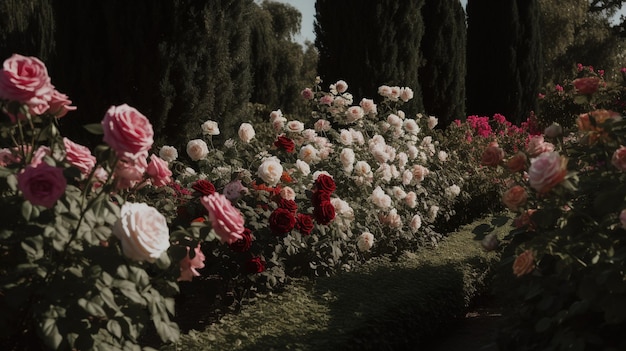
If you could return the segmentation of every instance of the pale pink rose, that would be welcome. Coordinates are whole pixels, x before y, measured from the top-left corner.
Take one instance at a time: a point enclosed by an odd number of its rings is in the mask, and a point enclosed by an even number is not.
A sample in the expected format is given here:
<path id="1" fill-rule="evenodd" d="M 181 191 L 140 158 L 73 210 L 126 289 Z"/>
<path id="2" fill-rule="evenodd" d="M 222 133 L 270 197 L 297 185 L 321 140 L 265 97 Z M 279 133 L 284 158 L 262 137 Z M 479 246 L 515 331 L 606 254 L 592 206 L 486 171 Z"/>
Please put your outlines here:
<path id="1" fill-rule="evenodd" d="M 392 228 L 393 228 L 397 229 L 402 227 L 403 223 L 402 224 L 402 219 L 400 215 L 398 215 L 397 211 L 394 207 L 394 209 L 391 209 L 389 213 L 385 215 L 382 215 L 379 219 L 382 223 Z"/>
<path id="2" fill-rule="evenodd" d="M 279 132 L 281 132 L 285 126 L 287 120 L 285 117 L 279 116 L 280 117 L 276 117 L 271 123 L 274 130 L 274 131 Z"/>
<path id="3" fill-rule="evenodd" d="M 274 122 L 277 118 L 283 118 L 283 114 L 281 110 L 279 109 L 277 110 L 275 110 L 270 113 L 270 122 Z"/>
<path id="4" fill-rule="evenodd" d="M 619 149 L 618 149 L 613 153 L 611 161 L 613 166 L 615 166 L 618 170 L 626 172 L 626 147 L 621 145 Z"/>
<path id="5" fill-rule="evenodd" d="M 413 208 L 415 208 L 417 205 L 417 195 L 415 192 L 411 191 L 410 191 L 404 199 L 404 201 L 408 207 Z"/>
<path id="6" fill-rule="evenodd" d="M 398 115 L 391 113 L 393 114 L 389 114 L 387 118 L 387 122 L 392 126 L 396 127 L 400 127 L 403 125 L 403 121 Z"/>
<path id="7" fill-rule="evenodd" d="M 332 105 L 336 107 L 341 107 L 341 108 L 345 107 L 349 105 L 349 101 L 344 97 L 346 96 L 338 96 L 333 99 Z"/>
<path id="8" fill-rule="evenodd" d="M 554 145 L 550 143 L 544 141 L 544 136 L 538 135 L 530 138 L 530 139 L 526 148 L 526 152 L 532 157 L 535 157 L 542 153 L 554 151 Z"/>
<path id="9" fill-rule="evenodd" d="M 255 136 L 255 131 L 253 127 L 250 123 L 242 123 L 238 131 L 238 135 L 241 141 L 245 143 L 249 143 Z"/>
<path id="10" fill-rule="evenodd" d="M 413 160 L 417 158 L 419 154 L 419 152 L 418 148 L 414 145 L 410 145 L 407 149 L 407 151 L 409 158 Z"/>
<path id="11" fill-rule="evenodd" d="M 328 106 L 332 105 L 334 101 L 334 97 L 331 95 L 323 95 L 319 100 L 319 104 Z"/>
<path id="12" fill-rule="evenodd" d="M 316 137 L 318 137 L 317 133 L 315 130 L 311 129 L 305 129 L 302 133 L 303 141 L 310 142 L 314 141 Z"/>
<path id="13" fill-rule="evenodd" d="M 419 165 L 414 165 L 413 168 L 413 176 L 414 178 L 418 183 L 424 180 L 425 178 L 430 172 L 426 167 Z"/>
<path id="14" fill-rule="evenodd" d="M 384 192 L 380 186 L 377 186 L 372 193 L 369 198 L 370 203 L 371 202 L 378 207 L 382 209 L 386 209 L 390 207 L 392 202 L 392 201 L 391 197 Z"/>
<path id="15" fill-rule="evenodd" d="M 364 112 L 363 108 L 359 106 L 352 106 L 347 109 L 346 114 L 346 118 L 348 123 L 352 123 L 357 121 L 363 118 L 365 113 Z"/>
<path id="16" fill-rule="evenodd" d="M 37 150 L 33 153 L 33 155 L 31 159 L 30 166 L 36 167 L 38 165 L 43 162 L 44 157 L 49 156 L 51 156 L 52 153 L 50 147 L 41 145 L 43 146 L 39 146 Z"/>
<path id="17" fill-rule="evenodd" d="M 400 99 L 405 102 L 407 102 L 413 98 L 414 97 L 414 93 L 412 89 L 408 87 L 402 87 L 400 91 Z"/>
<path id="18" fill-rule="evenodd" d="M 348 130 L 343 129 L 341 130 L 340 131 L 340 135 L 339 140 L 341 144 L 346 145 L 351 145 L 353 142 L 353 138 L 352 133 Z"/>
<path id="19" fill-rule="evenodd" d="M 357 246 L 358 248 L 361 252 L 368 251 L 373 247 L 374 241 L 374 235 L 368 232 L 363 232 L 359 237 L 357 241 Z"/>
<path id="20" fill-rule="evenodd" d="M 52 94 L 48 103 L 50 108 L 46 111 L 53 115 L 57 118 L 61 118 L 65 116 L 69 111 L 73 111 L 77 109 L 75 106 L 70 106 L 72 102 L 67 95 L 59 92 L 55 89 Z"/>
<path id="21" fill-rule="evenodd" d="M 208 212 L 209 219 L 211 223 L 212 228 L 222 243 L 232 244 L 238 240 L 243 238 L 244 226 L 244 218 L 238 209 L 234 207 L 230 201 L 223 194 L 215 193 L 201 198 L 201 202 Z"/>
<path id="22" fill-rule="evenodd" d="M 294 189 L 288 186 L 283 186 L 285 187 L 282 187 L 279 194 L 281 198 L 292 201 L 295 200 L 296 196 Z"/>
<path id="23" fill-rule="evenodd" d="M 88 175 L 96 164 L 96 159 L 88 148 L 82 145 L 77 144 L 73 142 L 67 138 L 63 138 L 64 145 L 66 154 L 65 157 L 68 162 L 73 166 L 79 169 L 82 175 Z"/>
<path id="24" fill-rule="evenodd" d="M 359 104 L 363 110 L 364 114 L 371 115 L 373 115 L 377 114 L 377 106 L 372 99 L 369 99 L 363 98 Z"/>
<path id="25" fill-rule="evenodd" d="M 348 85 L 345 81 L 341 80 L 339 80 L 334 85 L 336 90 L 339 94 L 343 93 L 347 91 Z"/>
<path id="26" fill-rule="evenodd" d="M 54 89 L 44 63 L 35 57 L 27 57 L 17 54 L 13 54 L 10 58 L 6 59 L 0 72 L 0 99 L 12 100 L 28 104 L 28 106 L 35 109 L 34 113 L 40 114 L 46 111 Z"/>
<path id="27" fill-rule="evenodd" d="M 621 226 L 624 229 L 626 229 L 626 209 L 625 209 L 620 212 L 619 218 Z"/>
<path id="28" fill-rule="evenodd" d="M 403 122 L 403 126 L 405 131 L 413 135 L 416 135 L 420 132 L 420 128 L 417 123 L 414 119 L 405 119 Z"/>
<path id="29" fill-rule="evenodd" d="M 382 97 L 387 97 L 389 98 L 392 94 L 392 89 L 391 87 L 386 85 L 383 85 L 379 87 L 378 90 L 379 95 L 384 96 Z"/>
<path id="30" fill-rule="evenodd" d="M 143 261 L 154 262 L 170 247 L 168 226 L 166 218 L 159 211 L 145 203 L 131 203 L 127 202 L 120 208 L 120 217 L 113 227 L 113 233 L 121 242 L 123 254 L 134 261 Z"/>
<path id="31" fill-rule="evenodd" d="M 314 94 L 312 90 L 310 88 L 306 88 L 301 91 L 301 95 L 304 99 L 308 100 L 312 100 L 314 98 Z"/>
<path id="32" fill-rule="evenodd" d="M 116 189 L 127 189 L 133 187 L 143 180 L 148 165 L 146 160 L 147 154 L 143 153 L 141 157 L 134 158 L 124 157 L 120 158 L 117 163 L 114 171 L 114 175 L 116 179 Z"/>
<path id="33" fill-rule="evenodd" d="M 417 214 L 413 216 L 410 223 L 410 227 L 413 233 L 417 232 L 421 227 L 422 223 L 421 217 Z"/>
<path id="34" fill-rule="evenodd" d="M 435 205 L 432 205 L 429 209 L 428 213 L 431 221 L 435 221 L 436 218 L 440 209 L 440 207 Z"/>
<path id="35" fill-rule="evenodd" d="M 205 267 L 205 263 L 204 262 L 206 258 L 200 247 L 200 242 L 198 245 L 194 250 L 194 258 L 190 258 L 190 248 L 186 247 L 187 251 L 187 255 L 181 260 L 179 264 L 180 268 L 180 275 L 177 281 L 192 281 L 194 276 L 201 276 L 197 269 L 201 269 Z"/>
<path id="36" fill-rule="evenodd" d="M 244 186 L 240 180 L 235 180 L 226 184 L 222 192 L 226 198 L 233 202 L 238 200 L 242 195 L 248 194 L 248 188 Z"/>
<path id="37" fill-rule="evenodd" d="M 168 162 L 170 162 L 175 161 L 178 157 L 178 152 L 176 148 L 171 146 L 165 145 L 160 148 L 159 153 L 159 157 Z"/>
<path id="38" fill-rule="evenodd" d="M 188 155 L 193 161 L 197 161 L 203 159 L 207 156 L 209 151 L 208 146 L 204 140 L 200 139 L 193 139 L 188 142 L 186 149 Z"/>
<path id="39" fill-rule="evenodd" d="M 329 121 L 320 119 L 321 120 L 317 120 L 314 125 L 314 129 L 318 132 L 321 132 L 328 131 L 331 129 L 331 125 Z"/>
<path id="40" fill-rule="evenodd" d="M 433 116 L 429 116 L 427 120 L 427 124 L 429 129 L 434 129 L 438 123 L 438 118 L 437 118 Z"/>
<path id="41" fill-rule="evenodd" d="M 371 173 L 371 166 L 365 161 L 358 161 L 355 165 L 354 170 L 356 174 L 362 176 L 367 175 Z"/>
<path id="42" fill-rule="evenodd" d="M 269 157 L 264 160 L 261 164 L 258 169 L 257 174 L 266 184 L 270 186 L 274 186 L 280 181 L 283 171 L 283 167 L 281 164 L 279 159 L 275 157 Z"/>
<path id="43" fill-rule="evenodd" d="M 349 129 L 352 135 L 353 142 L 354 142 L 359 145 L 363 145 L 365 144 L 365 140 L 362 132 L 351 128 Z"/>
<path id="44" fill-rule="evenodd" d="M 67 184 L 67 182 L 63 174 L 63 170 L 57 167 L 51 166 L 43 162 L 36 166 L 28 166 L 17 175 L 17 187 L 23 194 L 24 198 L 34 205 L 40 205 L 48 208 L 52 208 L 60 197 L 64 194 Z"/>
<path id="45" fill-rule="evenodd" d="M 340 158 L 341 162 L 344 167 L 352 166 L 354 164 L 355 158 L 355 154 L 353 149 L 347 148 L 343 148 L 340 154 Z"/>
<path id="46" fill-rule="evenodd" d="M 314 146 L 309 144 L 304 146 L 300 149 L 299 155 L 299 159 L 309 164 L 317 162 L 320 160 L 319 151 Z"/>
<path id="47" fill-rule="evenodd" d="M 406 198 L 407 194 L 402 187 L 397 186 L 393 186 L 391 192 L 392 190 L 392 195 L 393 195 L 395 199 L 400 200 Z"/>
<path id="48" fill-rule="evenodd" d="M 552 151 L 554 152 L 544 152 L 537 157 L 531 160 L 531 164 L 528 173 L 530 186 L 540 193 L 546 193 L 563 181 L 567 173 L 567 158 L 560 156 L 558 152 Z"/>
<path id="49" fill-rule="evenodd" d="M 146 172 L 150 177 L 153 185 L 158 187 L 167 185 L 172 181 L 171 177 L 172 173 L 168 166 L 167 162 L 153 153 L 150 157 L 150 161 L 146 168 Z"/>
<path id="50" fill-rule="evenodd" d="M 299 159 L 297 159 L 295 165 L 296 169 L 305 176 L 306 176 L 310 174 L 310 168 L 309 164 Z"/>
<path id="51" fill-rule="evenodd" d="M 299 133 L 303 131 L 304 129 L 304 123 L 300 122 L 301 121 L 291 120 L 293 121 L 289 121 L 285 126 L 286 131 L 294 133 Z"/>
<path id="52" fill-rule="evenodd" d="M 0 149 L 0 166 L 3 167 L 19 162 L 19 158 L 11 149 L 7 148 L 4 148 Z"/>
<path id="53" fill-rule="evenodd" d="M 102 124 L 104 134 L 103 139 L 111 148 L 117 152 L 119 156 L 131 157 L 137 157 L 141 154 L 149 151 L 153 143 L 153 131 L 152 126 L 148 119 L 133 107 L 124 104 L 119 106 L 111 106 L 105 115 Z"/>
<path id="54" fill-rule="evenodd" d="M 401 92 L 401 88 L 397 86 L 392 86 L 391 89 L 390 93 L 389 98 L 391 101 L 398 101 Z"/>
<path id="55" fill-rule="evenodd" d="M 212 120 L 206 120 L 201 126 L 202 131 L 204 135 L 211 135 L 211 136 L 220 134 L 219 126 L 217 122 Z"/>
<path id="56" fill-rule="evenodd" d="M 445 162 L 446 162 L 448 158 L 448 153 L 442 150 L 438 152 L 438 157 L 440 161 Z"/>
<path id="57" fill-rule="evenodd" d="M 413 179 L 413 175 L 412 171 L 407 169 L 402 172 L 402 184 L 405 185 L 409 185 Z"/>

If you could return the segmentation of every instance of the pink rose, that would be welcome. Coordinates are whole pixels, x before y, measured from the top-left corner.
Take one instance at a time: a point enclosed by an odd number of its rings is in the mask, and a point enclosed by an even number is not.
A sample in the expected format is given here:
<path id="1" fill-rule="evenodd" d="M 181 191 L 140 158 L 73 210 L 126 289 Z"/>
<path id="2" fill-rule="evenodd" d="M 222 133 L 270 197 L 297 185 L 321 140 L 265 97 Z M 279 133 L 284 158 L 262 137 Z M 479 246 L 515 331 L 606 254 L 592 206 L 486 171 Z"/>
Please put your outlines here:
<path id="1" fill-rule="evenodd" d="M 535 260 L 534 253 L 530 250 L 526 250 L 518 255 L 513 264 L 513 273 L 518 277 L 531 273 L 535 267 Z"/>
<path id="2" fill-rule="evenodd" d="M 44 158 L 44 157 L 49 156 L 52 154 L 50 147 L 41 145 L 36 151 L 35 151 L 32 157 L 30 162 L 30 166 L 35 167 L 42 163 Z"/>
<path id="3" fill-rule="evenodd" d="M 201 202 L 208 212 L 213 229 L 222 243 L 231 244 L 242 238 L 242 234 L 244 230 L 244 220 L 242 215 L 223 194 L 215 193 L 201 198 Z"/>
<path id="4" fill-rule="evenodd" d="M 567 159 L 559 155 L 557 151 L 541 153 L 537 158 L 531 159 L 531 164 L 528 173 L 530 186 L 540 193 L 546 193 L 563 181 L 567 172 Z"/>
<path id="5" fill-rule="evenodd" d="M 538 135 L 530 138 L 529 142 L 526 148 L 527 153 L 532 157 L 538 156 L 541 153 L 554 151 L 554 145 L 550 143 L 544 141 L 544 136 Z"/>
<path id="6" fill-rule="evenodd" d="M 68 96 L 57 91 L 58 90 L 53 90 L 49 103 L 49 108 L 47 112 L 53 115 L 57 118 L 64 117 L 69 111 L 73 111 L 77 109 L 75 106 L 69 106 L 73 102 L 67 98 Z"/>
<path id="7" fill-rule="evenodd" d="M 515 185 L 506 191 L 503 195 L 502 200 L 505 205 L 512 211 L 517 211 L 522 206 L 526 204 L 527 200 L 527 194 L 525 188 L 519 185 Z"/>
<path id="8" fill-rule="evenodd" d="M 205 262 L 205 256 L 201 250 L 200 243 L 198 245 L 194 250 L 195 254 L 193 258 L 190 258 L 190 248 L 186 247 L 187 251 L 187 255 L 180 261 L 180 275 L 177 281 L 192 281 L 193 276 L 201 276 L 196 269 L 200 269 L 205 267 L 204 260 Z"/>
<path id="9" fill-rule="evenodd" d="M 86 147 L 73 142 L 67 138 L 63 138 L 64 145 L 66 154 L 66 160 L 73 166 L 79 169 L 83 175 L 88 175 L 96 164 L 96 158 L 92 155 L 90 150 Z"/>
<path id="10" fill-rule="evenodd" d="M 111 106 L 107 112 L 102 122 L 104 135 L 103 140 L 121 156 L 136 158 L 139 154 L 147 152 L 152 146 L 153 142 L 153 129 L 148 119 L 134 108 L 124 104 L 119 106 Z"/>
<path id="11" fill-rule="evenodd" d="M 594 93 L 598 90 L 600 83 L 600 78 L 596 77 L 585 77 L 576 79 L 572 82 L 577 92 L 577 93 L 585 95 L 590 95 Z"/>
<path id="12" fill-rule="evenodd" d="M 22 172 L 17 175 L 18 184 L 18 188 L 23 194 L 24 198 L 34 205 L 40 205 L 48 208 L 52 208 L 60 197 L 64 194 L 67 183 L 61 168 L 55 167 L 43 162 L 34 167 L 30 166 L 26 167 Z"/>
<path id="13" fill-rule="evenodd" d="M 625 146 L 621 146 L 620 148 L 615 151 L 612 157 L 611 161 L 613 165 L 614 166 L 621 171 L 626 171 L 626 148 Z"/>
<path id="14" fill-rule="evenodd" d="M 305 88 L 305 89 L 301 91 L 301 95 L 304 99 L 308 100 L 312 100 L 314 98 L 314 94 L 312 90 L 309 88 Z"/>
<path id="15" fill-rule="evenodd" d="M 172 181 L 171 179 L 172 173 L 168 166 L 168 163 L 156 155 L 152 154 L 150 158 L 150 163 L 147 165 L 146 172 L 150 177 L 152 181 L 152 184 L 158 187 L 163 186 L 168 184 Z"/>
<path id="16" fill-rule="evenodd" d="M 142 156 L 135 159 L 127 157 L 120 158 L 116 166 L 114 173 L 116 180 L 116 185 L 117 189 L 127 189 L 133 187 L 143 180 L 144 174 L 146 171 L 147 166 L 146 155 L 142 153 Z"/>
<path id="17" fill-rule="evenodd" d="M 42 113 L 48 109 L 48 103 L 54 90 L 45 65 L 38 59 L 34 57 L 27 57 L 15 54 L 3 62 L 3 67 L 0 71 L 0 98 L 25 103 L 34 108 L 36 113 Z"/>
<path id="18" fill-rule="evenodd" d="M 497 167 L 502 161 L 505 155 L 504 150 L 496 146 L 488 146 L 484 151 L 481 158 L 481 164 L 485 166 Z"/>

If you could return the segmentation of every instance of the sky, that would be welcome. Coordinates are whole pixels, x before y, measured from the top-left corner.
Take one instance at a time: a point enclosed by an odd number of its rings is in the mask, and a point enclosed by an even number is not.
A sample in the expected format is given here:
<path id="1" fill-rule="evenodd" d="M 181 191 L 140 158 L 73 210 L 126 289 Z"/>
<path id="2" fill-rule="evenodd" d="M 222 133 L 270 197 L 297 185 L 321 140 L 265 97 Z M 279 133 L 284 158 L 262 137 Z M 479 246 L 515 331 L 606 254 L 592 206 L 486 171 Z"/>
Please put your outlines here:
<path id="1" fill-rule="evenodd" d="M 315 38 L 314 30 L 313 26 L 315 13 L 315 0 L 274 0 L 277 1 L 289 4 L 297 9 L 301 12 L 302 16 L 301 30 L 300 34 L 295 36 L 294 40 L 299 43 L 303 44 L 306 40 L 313 42 Z M 624 6 L 614 18 L 619 21 L 620 15 L 626 15 L 626 6 Z M 462 5 L 465 7 L 467 0 L 460 0 Z"/>

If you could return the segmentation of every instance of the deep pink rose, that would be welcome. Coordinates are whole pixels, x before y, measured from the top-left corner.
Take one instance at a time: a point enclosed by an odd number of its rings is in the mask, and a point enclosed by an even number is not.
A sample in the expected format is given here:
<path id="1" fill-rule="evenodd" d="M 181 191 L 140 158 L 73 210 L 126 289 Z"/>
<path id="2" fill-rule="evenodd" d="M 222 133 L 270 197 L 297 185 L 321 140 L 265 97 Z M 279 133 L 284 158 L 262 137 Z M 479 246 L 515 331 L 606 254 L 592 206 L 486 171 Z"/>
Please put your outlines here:
<path id="1" fill-rule="evenodd" d="M 148 119 L 133 107 L 124 104 L 119 106 L 111 106 L 103 119 L 102 124 L 104 134 L 103 139 L 107 144 L 121 156 L 133 158 L 137 157 L 140 153 L 145 153 L 152 147 L 153 141 L 153 131 L 152 126 Z"/>
<path id="2" fill-rule="evenodd" d="M 73 142 L 67 138 L 63 138 L 64 145 L 66 154 L 66 160 L 73 166 L 79 169 L 82 174 L 87 175 L 91 172 L 96 163 L 96 158 L 92 155 L 90 149 L 82 145 L 77 144 Z"/>
<path id="3" fill-rule="evenodd" d="M 214 194 L 202 197 L 201 202 L 208 212 L 209 219 L 215 232 L 222 243 L 232 244 L 243 237 L 242 234 L 244 230 L 244 218 L 238 209 L 234 207 L 230 201 L 223 195 L 215 192 Z"/>
<path id="4" fill-rule="evenodd" d="M 43 113 L 48 107 L 48 103 L 54 90 L 45 65 L 38 59 L 34 57 L 27 57 L 17 54 L 15 54 L 3 62 L 3 67 L 0 71 L 0 98 L 25 103 L 35 108 L 34 112 Z"/>
<path id="5" fill-rule="evenodd" d="M 205 267 L 205 256 L 201 249 L 199 242 L 198 245 L 194 250 L 194 256 L 192 259 L 190 256 L 190 248 L 186 247 L 187 251 L 187 255 L 180 261 L 180 275 L 177 281 L 192 281 L 194 276 L 200 276 L 200 274 L 197 270 Z"/>
<path id="6" fill-rule="evenodd" d="M 40 205 L 48 208 L 52 208 L 60 197 L 64 194 L 67 183 L 61 168 L 51 166 L 44 162 L 35 167 L 31 166 L 26 167 L 22 172 L 17 175 L 18 183 L 18 188 L 22 191 L 24 198 L 34 205 Z"/>
<path id="7" fill-rule="evenodd" d="M 150 162 L 147 166 L 146 172 L 150 177 L 153 185 L 158 187 L 163 186 L 168 184 L 172 181 L 171 177 L 172 173 L 168 166 L 168 163 L 153 153 L 150 157 Z"/>
<path id="8" fill-rule="evenodd" d="M 77 109 L 75 106 L 70 106 L 72 102 L 66 94 L 61 93 L 54 89 L 50 99 L 49 104 L 49 108 L 47 112 L 53 115 L 57 118 L 64 117 L 69 111 L 73 111 Z"/>
<path id="9" fill-rule="evenodd" d="M 585 95 L 590 95 L 594 93 L 598 90 L 600 83 L 600 78 L 596 77 L 585 77 L 576 79 L 572 82 L 577 92 L 577 93 Z"/>
<path id="10" fill-rule="evenodd" d="M 535 189 L 539 193 L 546 193 L 563 181 L 567 173 L 567 159 L 559 155 L 557 151 L 541 153 L 537 158 L 532 159 L 530 167 L 528 171 L 529 183 L 531 187 Z"/>

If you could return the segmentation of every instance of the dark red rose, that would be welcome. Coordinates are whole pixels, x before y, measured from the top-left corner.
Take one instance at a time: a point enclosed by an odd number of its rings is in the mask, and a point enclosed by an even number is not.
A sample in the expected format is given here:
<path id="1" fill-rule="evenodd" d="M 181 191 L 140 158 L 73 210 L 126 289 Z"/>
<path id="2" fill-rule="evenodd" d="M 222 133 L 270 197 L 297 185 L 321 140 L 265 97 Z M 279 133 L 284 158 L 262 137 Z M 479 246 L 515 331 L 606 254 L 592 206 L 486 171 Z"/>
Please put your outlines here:
<path id="1" fill-rule="evenodd" d="M 293 200 L 288 200 L 283 198 L 279 198 L 277 201 L 278 207 L 286 209 L 293 213 L 294 213 L 298 210 L 298 206 L 296 202 Z"/>
<path id="2" fill-rule="evenodd" d="M 244 228 L 241 239 L 239 239 L 231 244 L 229 246 L 232 251 L 241 253 L 246 252 L 250 249 L 252 241 L 252 233 L 250 229 L 246 228 Z"/>
<path id="3" fill-rule="evenodd" d="M 281 235 L 289 233 L 295 226 L 296 220 L 293 214 L 290 210 L 283 208 L 278 208 L 273 211 L 269 218 L 269 226 L 271 230 L 274 234 Z"/>
<path id="4" fill-rule="evenodd" d="M 333 178 L 325 174 L 320 174 L 316 180 L 315 183 L 316 187 L 318 190 L 323 191 L 330 193 L 334 192 L 336 188 L 336 184 Z"/>
<path id="5" fill-rule="evenodd" d="M 298 214 L 296 218 L 296 224 L 295 228 L 299 231 L 304 235 L 309 235 L 314 227 L 313 219 L 312 216 L 305 214 Z"/>
<path id="6" fill-rule="evenodd" d="M 197 181 L 192 185 L 192 189 L 193 189 L 198 192 L 204 196 L 211 195 L 215 193 L 215 187 L 211 182 L 207 180 L 202 179 Z"/>
<path id="7" fill-rule="evenodd" d="M 259 257 L 254 257 L 245 262 L 244 267 L 247 272 L 252 274 L 259 273 L 260 273 L 266 270 L 265 269 L 266 262 Z"/>
<path id="8" fill-rule="evenodd" d="M 330 193 L 325 191 L 321 191 L 320 190 L 313 192 L 311 200 L 314 207 L 318 207 L 322 202 L 330 201 Z"/>
<path id="9" fill-rule="evenodd" d="M 283 149 L 289 153 L 294 152 L 295 148 L 295 144 L 294 141 L 287 137 L 283 136 L 279 136 L 275 142 L 274 143 L 275 146 L 280 149 Z"/>
<path id="10" fill-rule="evenodd" d="M 321 203 L 320 202 L 319 206 L 314 207 L 313 215 L 318 223 L 325 225 L 331 222 L 335 217 L 335 209 L 330 201 L 325 201 Z"/>

